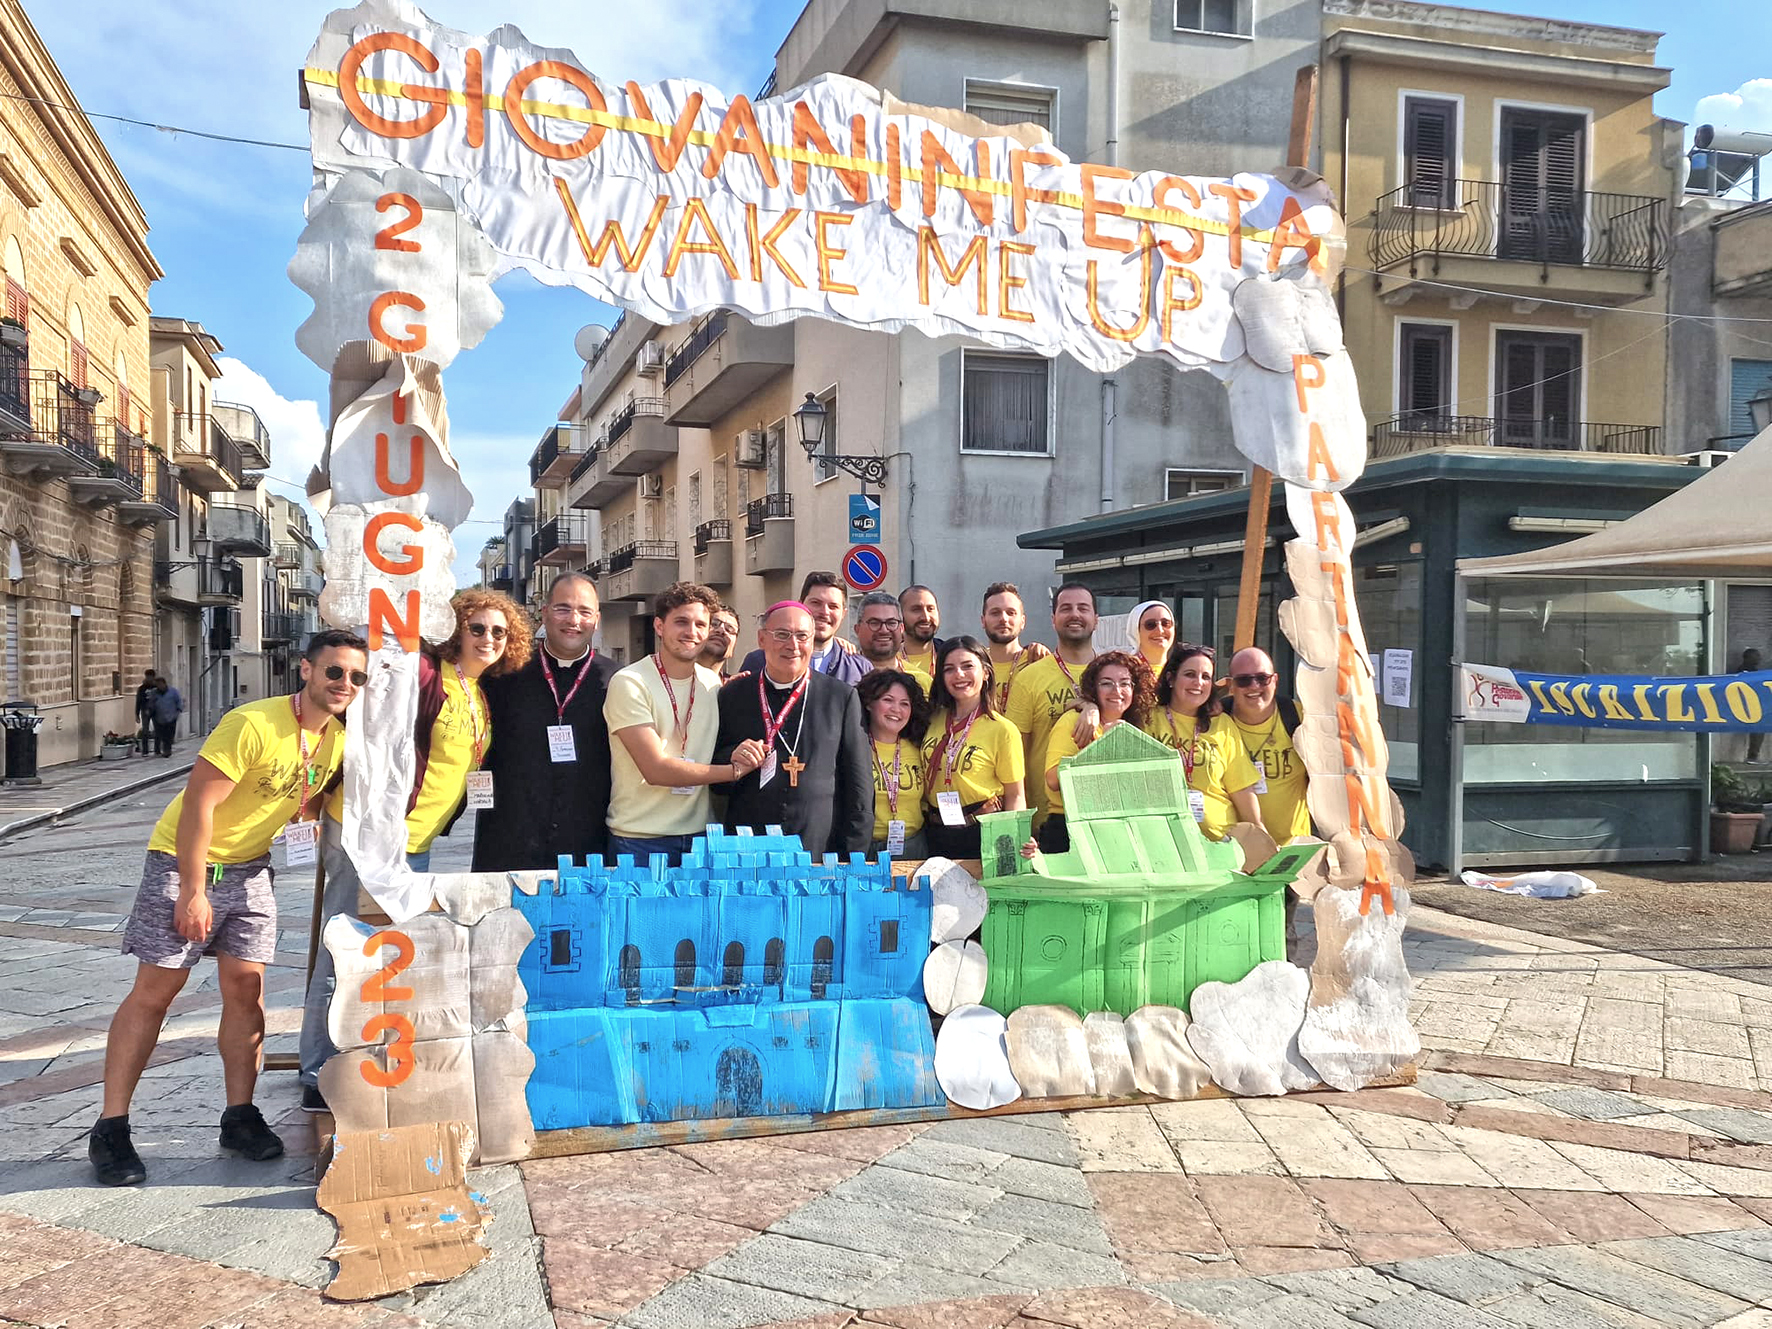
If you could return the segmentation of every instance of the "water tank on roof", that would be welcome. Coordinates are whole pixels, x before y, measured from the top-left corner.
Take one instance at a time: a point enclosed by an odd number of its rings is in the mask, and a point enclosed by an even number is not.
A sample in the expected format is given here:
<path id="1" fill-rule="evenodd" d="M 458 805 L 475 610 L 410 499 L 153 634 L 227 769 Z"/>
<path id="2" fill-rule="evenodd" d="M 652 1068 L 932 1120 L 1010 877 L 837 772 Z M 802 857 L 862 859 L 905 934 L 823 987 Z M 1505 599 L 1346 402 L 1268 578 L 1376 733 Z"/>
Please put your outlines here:
<path id="1" fill-rule="evenodd" d="M 1756 200 L 1760 198 L 1760 160 L 1772 147 L 1772 132 L 1720 128 L 1709 124 L 1698 126 L 1694 133 L 1692 150 L 1688 153 L 1689 169 L 1686 193 L 1719 197 L 1736 194 Z"/>

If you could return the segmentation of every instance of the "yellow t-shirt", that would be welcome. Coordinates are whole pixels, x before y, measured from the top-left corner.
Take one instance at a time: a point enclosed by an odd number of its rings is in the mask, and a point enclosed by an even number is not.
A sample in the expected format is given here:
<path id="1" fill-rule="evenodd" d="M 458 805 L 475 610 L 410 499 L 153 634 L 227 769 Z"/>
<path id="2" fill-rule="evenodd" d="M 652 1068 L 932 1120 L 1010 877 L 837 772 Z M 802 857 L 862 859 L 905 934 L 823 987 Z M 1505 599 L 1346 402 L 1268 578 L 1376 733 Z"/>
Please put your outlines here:
<path id="1" fill-rule="evenodd" d="M 1284 843 L 1292 837 L 1311 834 L 1311 822 L 1306 797 L 1308 775 L 1277 710 L 1267 723 L 1246 727 L 1234 715 L 1230 717 L 1256 770 L 1258 783 L 1265 781 L 1266 790 L 1257 794 L 1265 827 L 1278 843 Z"/>
<path id="2" fill-rule="evenodd" d="M 330 719 L 321 735 L 308 734 L 309 758 L 305 776 L 291 696 L 279 696 L 241 705 L 228 713 L 204 743 L 199 755 L 236 785 L 214 810 L 207 863 L 229 865 L 247 863 L 268 853 L 275 838 L 306 802 L 309 816 L 319 815 L 320 793 L 342 764 L 344 749 L 343 723 Z M 149 849 L 177 855 L 177 827 L 182 812 L 182 790 L 162 814 L 150 840 Z"/>
<path id="3" fill-rule="evenodd" d="M 1015 678 L 1036 664 L 1052 655 L 1050 649 L 1037 642 L 1024 643 L 1015 659 L 1007 661 L 992 660 L 992 670 L 996 710 L 999 715 L 1005 714 L 1012 684 Z"/>
<path id="4" fill-rule="evenodd" d="M 1053 815 L 1065 815 L 1065 809 L 1061 790 L 1052 790 L 1047 787 L 1046 775 L 1059 766 L 1061 762 L 1075 756 L 1079 750 L 1075 737 L 1075 726 L 1068 723 L 1051 727 L 1038 784 L 1047 791 L 1047 811 Z M 1098 728 L 1094 737 L 1099 737 L 1100 732 Z"/>
<path id="5" fill-rule="evenodd" d="M 1259 780 L 1232 721 L 1223 713 L 1213 718 L 1206 733 L 1197 735 L 1192 717 L 1174 715 L 1181 728 L 1179 737 L 1166 708 L 1157 707 L 1146 722 L 1144 731 L 1180 752 L 1192 763 L 1188 786 L 1203 796 L 1205 810 L 1200 829 L 1210 838 L 1219 840 L 1238 818 L 1228 794 L 1254 786 Z"/>
<path id="6" fill-rule="evenodd" d="M 468 678 L 465 692 L 453 666 L 446 663 L 439 668 L 444 701 L 432 726 L 424 781 L 412 810 L 406 817 L 408 855 L 427 851 L 464 801 L 467 775 L 477 769 L 491 739 L 489 710 L 478 680 Z M 476 727 L 480 735 L 478 756 L 475 743 Z"/>
<path id="7" fill-rule="evenodd" d="M 907 839 L 922 830 L 925 818 L 923 805 L 925 768 L 922 750 L 910 741 L 901 738 L 891 745 L 871 741 L 871 756 L 875 797 L 875 818 L 872 839 L 882 842 L 888 838 L 889 822 L 895 817 L 903 821 Z M 887 781 L 893 777 L 895 761 L 897 765 L 897 801 L 895 814 L 889 799 Z"/>
<path id="8" fill-rule="evenodd" d="M 920 656 L 914 656 L 907 652 L 901 653 L 899 668 L 917 680 L 922 687 L 926 700 L 932 691 L 936 656 L 932 647 L 930 651 Z"/>
<path id="9" fill-rule="evenodd" d="M 1027 666 L 1015 675 L 1010 687 L 1006 716 L 1026 738 L 1027 767 L 1031 772 L 1046 757 L 1048 740 L 1058 719 L 1077 696 L 1072 681 L 1079 681 L 1085 666 L 1067 666 L 1054 655 Z M 1036 827 L 1048 811 L 1063 811 L 1051 803 L 1059 797 L 1047 789 L 1043 778 L 1029 780 L 1028 803 L 1035 811 Z M 1074 714 L 1069 723 L 1074 727 Z"/>
<path id="10" fill-rule="evenodd" d="M 1022 781 L 1026 770 L 1021 733 L 1003 717 L 979 713 L 967 734 L 964 743 L 938 761 L 933 758 L 937 747 L 944 742 L 948 714 L 945 710 L 934 713 L 923 745 L 925 801 L 929 807 L 936 807 L 938 793 L 950 789 L 958 793 L 963 806 L 969 806 L 1000 794 L 1005 784 Z"/>
<path id="11" fill-rule="evenodd" d="M 718 697 L 721 682 L 715 673 L 697 664 L 692 680 L 670 680 L 676 703 L 676 716 L 653 656 L 648 656 L 618 671 L 609 681 L 604 708 L 611 758 L 611 790 L 607 821 L 611 833 L 635 838 L 702 834 L 711 818 L 710 790 L 706 785 L 689 786 L 691 793 L 675 794 L 671 788 L 648 784 L 618 735 L 621 729 L 648 725 L 656 731 L 667 756 L 704 764 L 711 761 L 719 728 Z M 678 725 L 687 725 L 686 739 Z"/>

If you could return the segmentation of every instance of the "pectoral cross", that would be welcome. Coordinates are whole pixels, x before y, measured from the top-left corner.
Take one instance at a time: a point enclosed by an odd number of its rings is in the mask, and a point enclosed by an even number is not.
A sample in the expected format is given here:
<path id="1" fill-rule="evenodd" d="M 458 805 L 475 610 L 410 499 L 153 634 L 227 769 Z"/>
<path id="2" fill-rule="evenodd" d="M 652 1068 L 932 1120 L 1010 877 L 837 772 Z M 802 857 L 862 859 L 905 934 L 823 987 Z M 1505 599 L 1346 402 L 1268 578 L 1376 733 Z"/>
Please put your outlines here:
<path id="1" fill-rule="evenodd" d="M 805 768 L 805 764 L 795 754 L 790 754 L 789 758 L 783 765 L 783 769 L 788 773 L 790 788 L 798 788 L 799 775 Z"/>

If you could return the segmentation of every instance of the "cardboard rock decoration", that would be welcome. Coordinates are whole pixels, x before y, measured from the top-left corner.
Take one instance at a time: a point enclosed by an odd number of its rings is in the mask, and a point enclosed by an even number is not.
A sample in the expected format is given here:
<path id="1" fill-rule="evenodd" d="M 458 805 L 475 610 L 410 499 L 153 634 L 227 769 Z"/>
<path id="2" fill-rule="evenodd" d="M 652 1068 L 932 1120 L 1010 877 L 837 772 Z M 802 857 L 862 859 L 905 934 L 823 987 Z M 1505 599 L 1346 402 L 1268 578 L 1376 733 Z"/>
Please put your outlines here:
<path id="1" fill-rule="evenodd" d="M 1190 1022 L 1187 1013 L 1175 1007 L 1151 1005 L 1139 1008 L 1126 1018 L 1125 1035 L 1131 1061 L 1134 1083 L 1139 1091 L 1170 1099 L 1191 1099 L 1212 1080 L 1211 1069 L 1194 1051 L 1186 1035 Z"/>
<path id="2" fill-rule="evenodd" d="M 1318 892 L 1313 902 L 1318 948 L 1304 1020 L 1298 1035 L 1298 1049 L 1326 1084 L 1337 1089 L 1353 1091 L 1408 1064 L 1420 1052 L 1420 1040 L 1408 1020 L 1411 983 L 1400 943 L 1409 906 L 1408 892 L 1400 887 L 1393 890 L 1393 913 L 1373 910 L 1361 915 L 1355 892 L 1336 888 Z"/>
<path id="3" fill-rule="evenodd" d="M 1274 1096 L 1316 1085 L 1318 1076 L 1299 1054 L 1298 1033 L 1304 1017 L 1309 980 L 1304 970 L 1281 960 L 1262 963 L 1235 984 L 1209 982 L 1194 990 L 1187 1042 L 1210 1069 L 1213 1080 L 1234 1094 Z"/>
<path id="4" fill-rule="evenodd" d="M 1028 1098 L 1084 1096 L 1098 1092 L 1083 1021 L 1066 1006 L 1023 1006 L 1008 1016 L 1006 1042 L 1012 1073 Z"/>
<path id="5" fill-rule="evenodd" d="M 1126 1023 L 1116 1012 L 1092 1012 L 1083 1019 L 1083 1027 L 1098 1096 L 1119 1097 L 1132 1095 L 1138 1088 L 1129 1043 Z"/>
<path id="6" fill-rule="evenodd" d="M 1012 1071 L 1007 1046 L 1007 1022 L 1002 1015 L 982 1005 L 962 1006 L 946 1017 L 936 1038 L 935 1073 L 944 1094 L 955 1104 L 977 1111 L 1003 1106 L 1020 1098 L 1023 1092 Z"/>

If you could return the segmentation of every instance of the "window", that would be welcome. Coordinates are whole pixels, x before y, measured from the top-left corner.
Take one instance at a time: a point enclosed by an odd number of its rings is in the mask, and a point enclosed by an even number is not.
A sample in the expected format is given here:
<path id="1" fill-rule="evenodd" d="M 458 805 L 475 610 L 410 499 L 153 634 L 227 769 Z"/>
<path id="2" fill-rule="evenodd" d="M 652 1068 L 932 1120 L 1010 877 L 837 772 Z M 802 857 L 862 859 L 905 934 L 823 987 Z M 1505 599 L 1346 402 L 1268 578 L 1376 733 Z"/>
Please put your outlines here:
<path id="1" fill-rule="evenodd" d="M 1050 455 L 1050 362 L 1042 357 L 962 350 L 962 451 Z"/>
<path id="2" fill-rule="evenodd" d="M 1251 35 L 1253 0 L 1175 0 L 1174 27 L 1178 30 L 1205 32 L 1221 35 L 1246 36 Z"/>
<path id="3" fill-rule="evenodd" d="M 1389 774 L 1395 780 L 1411 782 L 1419 778 L 1420 683 L 1421 665 L 1422 566 L 1418 561 L 1360 567 L 1356 571 L 1355 595 L 1369 650 L 1381 669 L 1385 649 L 1400 649 L 1412 652 L 1413 683 L 1409 708 L 1386 703 L 1380 690 L 1379 720 L 1390 752 Z"/>
<path id="4" fill-rule="evenodd" d="M 1550 448 L 1579 448 L 1581 336 L 1574 334 L 1504 331 L 1497 332 L 1495 371 L 1500 437 L 1503 445 Z"/>
<path id="5" fill-rule="evenodd" d="M 1730 363 L 1730 387 L 1728 433 L 1739 442 L 1756 433 L 1750 403 L 1756 397 L 1772 391 L 1772 360 L 1750 359 L 1732 359 Z"/>
<path id="6" fill-rule="evenodd" d="M 29 319 L 30 303 L 28 295 L 23 285 L 9 276 L 6 280 L 6 317 L 29 328 Z"/>
<path id="7" fill-rule="evenodd" d="M 1054 114 L 1056 90 L 1016 84 L 985 83 L 968 79 L 965 84 L 964 111 L 992 124 L 1003 125 L 1031 123 L 1055 133 Z"/>
<path id="8" fill-rule="evenodd" d="M 1413 430 L 1430 430 L 1453 413 L 1452 327 L 1443 325 L 1404 323 L 1399 328 L 1399 363 L 1397 369 L 1397 403 L 1404 427 Z"/>
<path id="9" fill-rule="evenodd" d="M 777 494 L 786 492 L 784 447 L 786 438 L 786 420 L 771 425 L 765 432 L 765 469 L 768 487 L 766 493 Z"/>
<path id="10" fill-rule="evenodd" d="M 1586 127 L 1584 116 L 1504 107 L 1500 120 L 1501 172 L 1501 212 L 1497 256 L 1503 259 L 1580 264 L 1584 253 L 1584 208 L 1583 190 Z"/>
<path id="11" fill-rule="evenodd" d="M 1412 96 L 1406 98 L 1404 110 L 1403 177 L 1409 203 L 1417 207 L 1450 208 L 1455 205 L 1454 177 L 1457 173 L 1457 102 Z"/>
<path id="12" fill-rule="evenodd" d="M 82 389 L 88 387 L 88 352 L 84 344 L 76 339 L 69 343 L 69 378 L 75 388 Z"/>
<path id="13" fill-rule="evenodd" d="M 737 988 L 742 986 L 744 981 L 744 968 L 745 948 L 741 942 L 733 941 L 728 944 L 723 954 L 723 969 L 722 984 L 728 988 Z"/>
<path id="14" fill-rule="evenodd" d="M 697 471 L 690 475 L 688 483 L 688 500 L 689 526 L 692 532 L 703 523 L 701 473 Z"/>
<path id="15" fill-rule="evenodd" d="M 838 468 L 827 459 L 840 452 L 839 440 L 837 394 L 833 392 L 817 400 L 827 409 L 821 446 L 817 461 L 816 480 L 820 482 L 834 478 L 838 473 Z"/>
<path id="16" fill-rule="evenodd" d="M 1196 495 L 1218 492 L 1240 486 L 1244 482 L 1241 471 L 1209 470 L 1193 470 L 1177 468 L 1165 468 L 1165 501 L 1172 501 Z"/>

